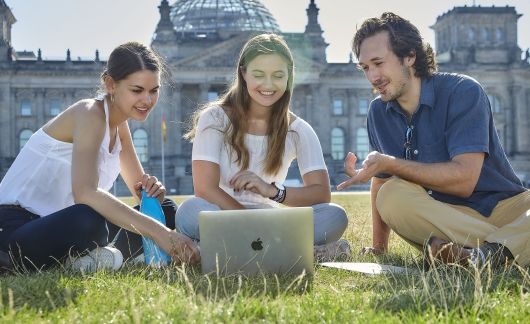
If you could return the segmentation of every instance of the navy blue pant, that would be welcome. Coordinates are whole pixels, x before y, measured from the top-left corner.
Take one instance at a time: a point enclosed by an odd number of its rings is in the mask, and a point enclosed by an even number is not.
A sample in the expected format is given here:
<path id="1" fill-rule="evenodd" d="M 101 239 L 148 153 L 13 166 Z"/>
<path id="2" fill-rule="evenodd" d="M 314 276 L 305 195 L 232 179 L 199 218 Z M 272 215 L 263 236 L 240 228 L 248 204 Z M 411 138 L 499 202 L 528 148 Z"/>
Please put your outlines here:
<path id="1" fill-rule="evenodd" d="M 85 253 L 99 246 L 104 246 L 115 240 L 114 246 L 121 251 L 125 260 L 142 253 L 142 240 L 140 235 L 125 230 L 109 222 L 92 208 L 86 205 L 78 204 L 69 207 L 44 217 L 40 217 L 18 206 L 12 205 L 0 205 L 0 250 L 11 254 L 16 267 L 29 270 L 44 269 L 57 264 L 69 255 L 76 255 Z M 178 206 L 171 199 L 166 199 L 162 205 L 166 220 L 166 224 L 170 229 L 175 229 L 175 222 L 174 217 Z"/>

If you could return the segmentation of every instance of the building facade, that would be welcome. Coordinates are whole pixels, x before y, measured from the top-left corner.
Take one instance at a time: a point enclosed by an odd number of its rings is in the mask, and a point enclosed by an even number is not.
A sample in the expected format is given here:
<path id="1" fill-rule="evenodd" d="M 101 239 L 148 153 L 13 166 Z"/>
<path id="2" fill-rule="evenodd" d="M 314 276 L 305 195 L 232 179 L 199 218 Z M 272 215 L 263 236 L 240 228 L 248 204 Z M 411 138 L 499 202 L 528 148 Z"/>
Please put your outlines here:
<path id="1" fill-rule="evenodd" d="M 244 43 L 253 35 L 264 31 L 282 34 L 292 49 L 295 59 L 296 73 L 292 104 L 293 112 L 309 122 L 319 136 L 333 186 L 343 179 L 343 158 L 348 151 L 356 152 L 361 159 L 370 151 L 365 123 L 369 104 L 374 97 L 370 86 L 351 58 L 348 63 L 328 63 L 325 52 L 328 45 L 322 35 L 323 31 L 318 21 L 319 10 L 314 0 L 310 0 L 306 12 L 308 18 L 304 33 L 282 33 L 270 12 L 257 0 L 178 0 L 172 5 L 164 0 L 158 6 L 160 17 L 151 45 L 166 59 L 170 73 L 158 105 L 145 123 L 130 122 L 136 150 L 147 172 L 164 179 L 169 192 L 175 194 L 189 194 L 193 192 L 191 173 L 191 144 L 182 139 L 182 135 L 190 126 L 192 113 L 199 106 L 217 97 L 231 81 L 239 52 Z M 501 139 L 517 173 L 527 182 L 530 178 L 530 83 L 530 66 L 527 50 L 524 56 L 517 44 L 517 20 L 520 16 L 513 7 L 480 7 L 456 7 L 438 17 L 432 27 L 436 34 L 436 48 L 441 70 L 468 74 L 481 82 L 488 93 Z M 4 174 L 25 142 L 39 127 L 78 99 L 94 96 L 99 85 L 99 78 L 105 62 L 100 61 L 97 50 L 93 60 L 72 60 L 68 50 L 64 60 L 43 60 L 40 52 L 18 52 L 12 47 L 11 27 L 17 20 L 4 0 L 0 0 L 0 162 L 0 177 Z M 296 184 L 300 178 L 295 164 L 288 174 L 289 183 Z M 125 185 L 119 180 L 115 186 L 117 194 L 128 194 Z"/>

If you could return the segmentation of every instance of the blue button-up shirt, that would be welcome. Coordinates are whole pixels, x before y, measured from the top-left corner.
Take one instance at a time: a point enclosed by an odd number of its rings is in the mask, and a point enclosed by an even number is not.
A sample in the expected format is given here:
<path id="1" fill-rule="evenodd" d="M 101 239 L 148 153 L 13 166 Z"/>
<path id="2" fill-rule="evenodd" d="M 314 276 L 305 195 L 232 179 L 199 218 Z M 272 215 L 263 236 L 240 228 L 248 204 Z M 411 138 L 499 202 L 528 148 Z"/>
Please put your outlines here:
<path id="1" fill-rule="evenodd" d="M 410 154 L 412 160 L 425 163 L 447 162 L 457 155 L 465 153 L 480 152 L 486 153 L 479 179 L 474 191 L 470 197 L 464 198 L 438 192 L 426 188 L 433 198 L 443 202 L 471 207 L 486 217 L 489 216 L 499 201 L 513 196 L 525 190 L 512 168 L 501 145 L 495 128 L 489 101 L 485 92 L 477 81 L 467 76 L 447 73 L 435 73 L 432 78 L 422 80 L 419 107 L 409 120 L 397 101 L 384 102 L 378 97 L 371 102 L 367 124 L 370 143 L 373 150 L 400 158 L 405 158 L 406 129 L 410 127 L 412 131 Z"/>

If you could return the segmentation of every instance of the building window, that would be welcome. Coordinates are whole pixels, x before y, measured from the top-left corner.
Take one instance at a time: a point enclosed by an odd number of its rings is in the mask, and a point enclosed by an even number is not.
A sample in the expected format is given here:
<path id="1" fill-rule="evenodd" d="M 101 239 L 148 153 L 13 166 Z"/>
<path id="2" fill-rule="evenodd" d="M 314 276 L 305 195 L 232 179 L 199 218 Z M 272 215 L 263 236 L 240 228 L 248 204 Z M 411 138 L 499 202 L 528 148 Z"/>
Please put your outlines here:
<path id="1" fill-rule="evenodd" d="M 473 27 L 470 27 L 468 30 L 468 37 L 469 41 L 473 42 L 475 39 L 475 31 Z"/>
<path id="2" fill-rule="evenodd" d="M 494 95 L 488 95 L 488 99 L 489 99 L 492 112 L 497 114 L 502 112 L 502 107 L 501 102 L 498 96 Z"/>
<path id="3" fill-rule="evenodd" d="M 332 129 L 331 134 L 331 154 L 333 159 L 336 160 L 340 160 L 344 158 L 345 154 L 345 136 L 344 131 L 340 128 L 337 127 Z"/>
<path id="4" fill-rule="evenodd" d="M 369 104 L 368 99 L 359 99 L 359 115 L 367 115 L 368 111 L 368 108 Z"/>
<path id="5" fill-rule="evenodd" d="M 32 135 L 33 133 L 33 131 L 29 129 L 25 129 L 21 131 L 19 137 L 19 149 L 20 151 L 27 142 Z"/>
<path id="6" fill-rule="evenodd" d="M 358 160 L 362 160 L 368 155 L 369 151 L 369 143 L 367 131 L 365 128 L 358 128 L 356 134 L 356 153 Z"/>
<path id="7" fill-rule="evenodd" d="M 209 101 L 214 101 L 218 99 L 218 92 L 213 90 L 209 90 L 211 91 L 208 91 L 207 96 L 208 101 L 211 102 Z"/>
<path id="8" fill-rule="evenodd" d="M 31 101 L 27 99 L 23 99 L 20 104 L 20 115 L 23 116 L 30 116 L 32 115 L 31 102 Z"/>
<path id="9" fill-rule="evenodd" d="M 497 27 L 495 33 L 495 38 L 497 43 L 502 43 L 503 41 L 504 36 L 503 29 L 499 27 Z"/>
<path id="10" fill-rule="evenodd" d="M 4 17 L 2 24 L 3 38 L 4 40 L 8 40 L 8 31 L 7 22 Z"/>
<path id="11" fill-rule="evenodd" d="M 333 102 L 333 115 L 343 115 L 344 113 L 343 99 L 334 99 Z"/>
<path id="12" fill-rule="evenodd" d="M 450 30 L 446 29 L 443 31 L 442 44 L 443 51 L 445 51 L 447 50 L 449 46 L 448 47 L 449 39 L 449 31 Z"/>
<path id="13" fill-rule="evenodd" d="M 136 152 L 140 162 L 144 163 L 149 161 L 148 148 L 148 136 L 147 132 L 143 129 L 138 129 L 134 131 L 133 136 L 133 141 Z"/>
<path id="14" fill-rule="evenodd" d="M 481 29 L 481 37 L 482 41 L 487 42 L 490 40 L 490 32 L 488 28 L 485 27 Z"/>
<path id="15" fill-rule="evenodd" d="M 57 116 L 61 111 L 61 103 L 59 99 L 51 99 L 50 101 L 49 112 L 50 116 Z"/>

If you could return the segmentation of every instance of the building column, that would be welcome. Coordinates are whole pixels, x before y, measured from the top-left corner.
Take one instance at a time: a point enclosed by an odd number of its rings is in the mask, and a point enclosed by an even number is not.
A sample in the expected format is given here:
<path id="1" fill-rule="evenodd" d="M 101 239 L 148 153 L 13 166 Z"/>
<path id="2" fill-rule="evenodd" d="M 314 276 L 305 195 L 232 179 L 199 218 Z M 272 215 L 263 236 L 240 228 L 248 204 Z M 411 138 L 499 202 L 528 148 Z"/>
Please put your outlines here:
<path id="1" fill-rule="evenodd" d="M 524 121 L 520 121 L 524 124 L 520 127 L 522 135 L 521 140 L 523 143 L 521 150 L 521 154 L 520 158 L 523 162 L 521 164 L 521 170 L 526 173 L 526 187 L 528 188 L 530 185 L 530 119 L 530 88 L 525 88 L 522 94 L 522 101 L 521 110 L 524 110 L 525 115 L 524 117 Z"/>
<path id="2" fill-rule="evenodd" d="M 354 91 L 349 89 L 347 92 L 348 116 L 348 134 L 347 138 L 349 143 L 348 144 L 349 148 L 347 149 L 352 152 L 355 152 L 356 148 L 356 133 L 358 126 L 359 128 L 357 114 L 358 109 L 357 104 L 357 98 Z"/>
<path id="3" fill-rule="evenodd" d="M 199 105 L 205 104 L 208 100 L 208 92 L 210 88 L 210 84 L 206 83 L 201 83 L 203 84 L 199 84 L 199 91 L 200 89 L 199 95 L 199 99 L 198 101 Z"/>
<path id="4" fill-rule="evenodd" d="M 10 120 L 15 122 L 8 123 L 10 131 L 10 136 L 13 140 L 9 144 L 9 148 L 8 148 L 10 156 L 14 158 L 17 156 L 18 152 L 17 147 L 18 149 L 18 138 L 17 129 L 19 122 L 19 113 L 20 105 L 21 101 L 20 90 L 16 90 L 12 92 L 11 99 L 11 118 Z"/>
<path id="5" fill-rule="evenodd" d="M 523 154 L 528 154 L 530 151 L 530 141 L 529 137 L 530 135 L 529 128 L 530 124 L 528 119 L 530 118 L 528 111 L 529 110 L 526 102 L 526 98 L 527 94 L 522 87 L 518 86 L 514 88 L 514 111 L 515 119 L 513 123 L 515 127 L 516 141 L 516 153 Z"/>
<path id="6" fill-rule="evenodd" d="M 34 90 L 35 105 L 31 108 L 33 108 L 33 112 L 36 118 L 37 127 L 41 127 L 45 122 L 45 90 L 41 88 L 39 88 Z M 36 132 L 36 128 L 31 131 Z"/>
<path id="7" fill-rule="evenodd" d="M 182 83 L 176 83 L 173 87 L 167 116 L 166 115 L 167 125 L 167 135 L 168 141 L 172 141 L 171 148 L 167 150 L 173 154 L 180 154 L 183 139 L 182 136 L 186 130 L 187 122 L 183 116 L 183 109 L 181 99 Z"/>
<path id="8" fill-rule="evenodd" d="M 306 109 L 306 114 L 308 121 L 315 130 L 315 132 L 319 125 L 318 121 L 318 117 L 317 112 L 323 107 L 318 107 L 318 93 L 319 87 L 315 84 L 308 84 L 308 92 L 306 96 L 306 102 L 307 100 Z"/>
<path id="9" fill-rule="evenodd" d="M 512 156 L 519 152 L 518 133 L 519 133 L 518 127 L 519 129 L 518 114 L 517 112 L 518 108 L 518 96 L 520 96 L 521 88 L 522 87 L 514 85 L 510 87 L 510 97 L 511 99 L 509 115 L 508 114 L 509 119 L 508 123 L 512 125 L 511 126 L 508 131 L 509 137 L 509 155 Z"/>
<path id="10" fill-rule="evenodd" d="M 8 139 L 12 137 L 11 134 L 16 116 L 16 110 L 14 102 L 14 97 L 11 92 L 10 84 L 2 82 L 0 85 L 0 138 L 4 139 Z M 0 141 L 0 158 L 6 158 L 11 157 L 11 154 L 9 146 L 11 141 L 7 140 Z M 1 173 L 1 167 L 0 170 L 0 176 L 4 176 Z"/>
<path id="11" fill-rule="evenodd" d="M 65 90 L 64 95 L 65 103 L 65 107 L 68 107 L 74 103 L 75 89 L 67 89 L 69 90 Z"/>

